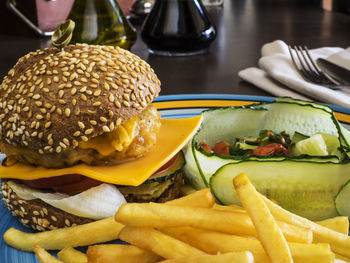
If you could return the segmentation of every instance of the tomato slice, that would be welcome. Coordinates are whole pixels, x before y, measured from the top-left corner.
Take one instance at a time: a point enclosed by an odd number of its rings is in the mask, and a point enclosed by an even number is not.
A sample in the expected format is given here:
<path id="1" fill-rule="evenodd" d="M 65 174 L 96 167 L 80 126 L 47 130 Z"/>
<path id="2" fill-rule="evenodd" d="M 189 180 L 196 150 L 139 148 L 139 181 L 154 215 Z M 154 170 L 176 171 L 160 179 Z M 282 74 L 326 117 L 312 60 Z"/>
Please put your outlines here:
<path id="1" fill-rule="evenodd" d="M 32 180 L 20 180 L 22 183 L 27 185 L 33 188 L 40 189 L 47 189 L 60 185 L 73 183 L 78 182 L 82 180 L 83 176 L 78 174 L 67 174 L 65 175 L 48 178 L 44 178 Z"/>
<path id="2" fill-rule="evenodd" d="M 283 153 L 288 155 L 290 154 L 285 147 L 281 144 L 275 143 L 271 143 L 271 144 L 260 146 L 248 153 L 255 155 L 266 156 L 264 155 L 278 154 Z"/>
<path id="3" fill-rule="evenodd" d="M 87 177 L 83 177 L 81 181 L 73 183 L 65 184 L 52 187 L 53 190 L 57 192 L 69 194 L 67 195 L 73 195 L 87 190 L 93 187 L 95 187 L 103 183 L 103 182 L 92 179 Z"/>
<path id="4" fill-rule="evenodd" d="M 77 174 L 68 174 L 49 178 L 44 178 L 33 180 L 19 180 L 24 184 L 37 189 L 52 189 L 57 192 L 65 193 L 71 195 L 76 194 L 89 189 L 89 188 L 94 187 L 99 185 L 104 182 L 99 181 Z"/>

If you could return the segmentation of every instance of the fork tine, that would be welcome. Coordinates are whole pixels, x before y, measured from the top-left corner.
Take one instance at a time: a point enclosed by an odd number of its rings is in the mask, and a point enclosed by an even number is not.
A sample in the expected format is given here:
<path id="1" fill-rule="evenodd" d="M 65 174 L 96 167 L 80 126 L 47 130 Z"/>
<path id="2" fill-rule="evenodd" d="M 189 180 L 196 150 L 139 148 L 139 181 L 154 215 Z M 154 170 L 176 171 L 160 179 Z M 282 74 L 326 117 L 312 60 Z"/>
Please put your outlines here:
<path id="1" fill-rule="evenodd" d="M 300 46 L 299 45 L 299 50 L 301 55 L 303 58 L 308 69 L 308 73 L 309 71 L 311 75 L 312 73 L 312 75 L 317 77 L 317 72 L 315 72 L 313 67 L 313 63 L 308 62 L 310 61 L 310 56 L 305 56 L 305 50 Z"/>
<path id="2" fill-rule="evenodd" d="M 306 53 L 308 57 L 311 62 L 317 73 L 329 81 L 336 85 L 341 85 L 341 83 L 336 80 L 326 73 L 322 71 L 322 70 L 317 64 L 311 56 L 307 47 L 308 46 L 304 46 L 305 53 Z"/>
<path id="3" fill-rule="evenodd" d="M 299 63 L 301 67 L 301 71 L 307 80 L 312 82 L 316 82 L 317 80 L 310 69 L 308 65 L 302 52 L 301 49 L 296 46 L 294 46 L 294 49 L 296 54 L 299 61 Z"/>
<path id="4" fill-rule="evenodd" d="M 305 71 L 296 60 L 295 56 L 293 54 L 291 46 L 289 45 L 288 47 L 291 58 L 293 63 L 299 72 L 305 80 L 309 81 L 309 77 L 306 73 Z M 295 49 L 295 53 L 297 54 L 297 52 Z"/>

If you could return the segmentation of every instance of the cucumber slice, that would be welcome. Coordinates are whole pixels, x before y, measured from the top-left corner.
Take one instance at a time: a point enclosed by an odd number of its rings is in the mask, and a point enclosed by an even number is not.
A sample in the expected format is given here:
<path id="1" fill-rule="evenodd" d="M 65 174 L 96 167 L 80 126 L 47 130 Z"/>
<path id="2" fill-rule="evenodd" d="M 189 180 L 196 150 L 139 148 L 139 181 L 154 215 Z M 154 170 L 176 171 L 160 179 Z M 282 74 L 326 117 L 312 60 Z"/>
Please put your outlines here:
<path id="1" fill-rule="evenodd" d="M 337 213 L 342 216 L 350 216 L 350 201 L 349 203 L 350 197 L 350 181 L 349 179 L 340 190 L 335 199 L 335 205 Z"/>
<path id="2" fill-rule="evenodd" d="M 309 138 L 309 136 L 307 136 L 296 131 L 295 132 L 292 138 L 292 143 L 296 143 L 302 140 Z"/>
<path id="3" fill-rule="evenodd" d="M 290 211 L 313 220 L 320 220 L 338 215 L 334 205 L 334 199 L 342 185 L 350 179 L 350 163 L 344 164 L 332 163 L 297 162 L 289 160 L 283 161 L 243 161 L 239 163 L 228 164 L 217 170 L 210 180 L 210 187 L 217 200 L 224 204 L 240 204 L 233 186 L 232 181 L 235 176 L 244 171 L 257 189 L 261 193 L 276 200 L 281 206 Z M 337 201 L 346 203 L 346 199 L 339 196 Z M 349 194 L 350 191 L 343 192 Z"/>
<path id="4" fill-rule="evenodd" d="M 316 134 L 308 138 L 300 141 L 296 143 L 293 149 L 292 153 L 297 156 L 300 155 L 305 154 L 313 156 L 327 156 L 328 154 L 327 146 L 325 141 L 322 135 L 320 134 Z"/>
<path id="5" fill-rule="evenodd" d="M 170 166 L 163 170 L 154 174 L 145 181 L 144 183 L 147 184 L 155 182 L 162 182 L 167 180 L 171 178 L 172 177 L 174 177 L 181 172 L 182 172 L 182 168 L 183 168 L 185 164 L 185 160 L 184 155 L 182 151 L 180 151 L 177 155 L 176 159 L 174 161 Z"/>

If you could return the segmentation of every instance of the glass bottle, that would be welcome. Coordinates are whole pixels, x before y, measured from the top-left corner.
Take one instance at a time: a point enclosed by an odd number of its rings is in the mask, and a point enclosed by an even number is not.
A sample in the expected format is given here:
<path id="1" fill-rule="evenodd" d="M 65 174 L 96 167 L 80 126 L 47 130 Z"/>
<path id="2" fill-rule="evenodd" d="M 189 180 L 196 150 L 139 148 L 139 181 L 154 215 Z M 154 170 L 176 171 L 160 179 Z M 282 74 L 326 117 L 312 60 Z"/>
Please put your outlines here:
<path id="1" fill-rule="evenodd" d="M 116 0 L 75 0 L 71 11 L 68 18 L 75 22 L 75 27 L 71 43 L 83 43 L 103 45 L 115 45 L 129 50 L 135 42 L 137 37 L 136 31 L 129 22 L 124 15 Z"/>
<path id="2" fill-rule="evenodd" d="M 216 36 L 216 31 L 215 27 L 210 20 L 206 10 L 201 1 L 202 0 L 156 0 L 154 5 L 143 26 L 141 37 L 148 47 L 150 53 L 154 54 L 172 56 L 179 56 L 194 55 L 206 52 Z"/>

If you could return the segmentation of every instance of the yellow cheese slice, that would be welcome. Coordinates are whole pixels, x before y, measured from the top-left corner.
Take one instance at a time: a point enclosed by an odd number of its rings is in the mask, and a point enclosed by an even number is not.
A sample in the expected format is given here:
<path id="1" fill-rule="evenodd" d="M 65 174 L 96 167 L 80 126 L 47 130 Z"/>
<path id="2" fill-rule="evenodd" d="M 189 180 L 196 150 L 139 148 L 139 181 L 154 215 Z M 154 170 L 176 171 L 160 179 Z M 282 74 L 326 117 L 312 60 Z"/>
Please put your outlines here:
<path id="1" fill-rule="evenodd" d="M 182 119 L 161 119 L 162 124 L 156 145 L 144 156 L 133 161 L 128 162 L 112 166 L 90 166 L 83 164 L 76 165 L 71 167 L 59 169 L 48 169 L 41 167 L 26 165 L 18 163 L 10 167 L 0 166 L 0 178 L 9 178 L 29 180 L 52 177 L 67 174 L 80 174 L 103 182 L 115 184 L 136 186 L 141 184 L 184 147 L 194 134 L 199 127 L 202 121 L 202 115 L 197 117 Z"/>

